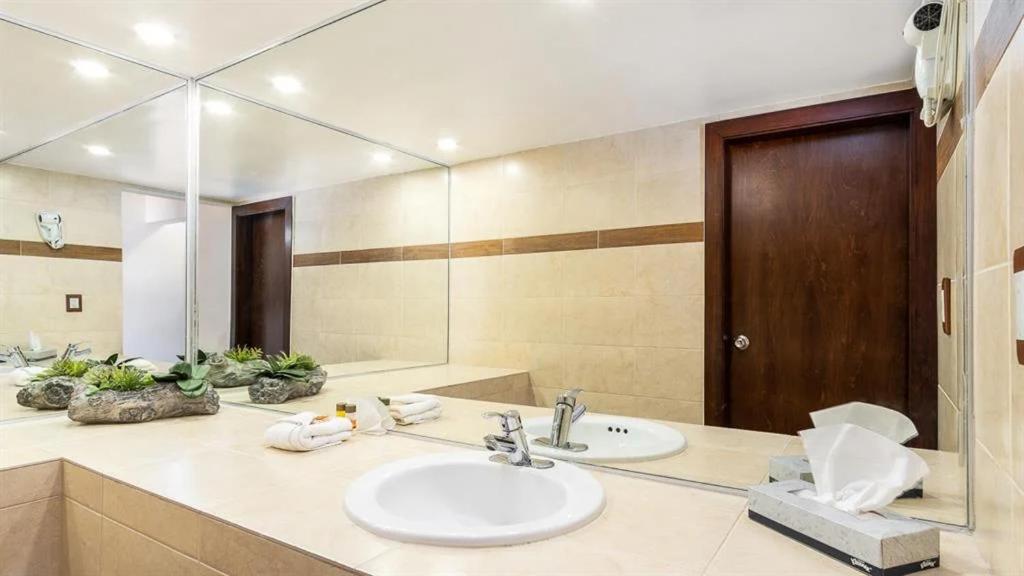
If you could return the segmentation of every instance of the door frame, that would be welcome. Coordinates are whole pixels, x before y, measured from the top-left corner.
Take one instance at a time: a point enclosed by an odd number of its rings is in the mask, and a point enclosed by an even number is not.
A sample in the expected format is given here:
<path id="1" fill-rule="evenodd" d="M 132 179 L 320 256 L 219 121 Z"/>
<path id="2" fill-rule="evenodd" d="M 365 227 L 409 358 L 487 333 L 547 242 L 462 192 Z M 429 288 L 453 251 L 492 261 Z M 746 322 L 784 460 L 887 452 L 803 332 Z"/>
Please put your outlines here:
<path id="1" fill-rule="evenodd" d="M 727 261 L 727 148 L 730 143 L 754 137 L 803 133 L 828 126 L 882 122 L 905 116 L 910 127 L 909 182 L 908 375 L 907 405 L 910 417 L 922 428 L 915 444 L 935 447 L 937 439 L 937 314 L 935 299 L 936 273 L 936 129 L 926 127 L 919 119 L 922 102 L 914 89 L 905 90 L 709 123 L 705 128 L 705 425 L 729 426 L 726 317 Z"/>
<path id="2" fill-rule="evenodd" d="M 289 196 L 232 207 L 232 261 L 231 265 L 232 275 L 230 330 L 230 346 L 237 346 L 236 335 L 238 307 L 237 296 L 240 284 L 243 280 L 242 275 L 241 257 L 243 251 L 248 247 L 243 245 L 239 238 L 243 219 L 252 216 L 283 211 L 285 220 L 285 251 L 288 256 L 287 266 L 283 266 L 288 294 L 284 304 L 284 310 L 289 319 L 284 326 L 284 340 L 290 348 L 291 286 L 293 247 L 292 216 L 293 198 Z"/>

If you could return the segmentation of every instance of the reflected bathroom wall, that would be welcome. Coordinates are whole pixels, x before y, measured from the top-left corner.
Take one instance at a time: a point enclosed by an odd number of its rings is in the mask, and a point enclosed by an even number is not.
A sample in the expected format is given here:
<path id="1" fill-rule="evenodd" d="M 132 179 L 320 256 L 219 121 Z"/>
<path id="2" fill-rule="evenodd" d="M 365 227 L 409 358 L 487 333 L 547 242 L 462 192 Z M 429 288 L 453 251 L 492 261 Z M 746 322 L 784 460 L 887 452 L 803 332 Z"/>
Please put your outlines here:
<path id="1" fill-rule="evenodd" d="M 159 366 L 171 364 L 185 349 L 185 290 L 184 135 L 184 90 L 178 90 L 76 131 L 0 164 L 0 201 L 2 252 L 0 344 L 20 347 L 32 367 L 45 370 L 66 353 L 71 359 L 101 361 L 116 353 L 121 358 L 140 357 Z M 3 391 L 0 420 L 50 413 L 60 406 L 25 405 L 17 393 L 34 386 L 13 369 L 18 362 L 9 356 L 0 368 Z M 53 227 L 37 225 L 39 220 L 56 223 Z"/>
<path id="2" fill-rule="evenodd" d="M 227 223 L 214 223 L 201 214 L 200 231 L 212 228 L 229 231 L 223 242 L 207 243 L 200 237 L 201 255 L 215 254 L 233 265 L 217 278 L 202 277 L 203 286 L 224 286 L 232 303 L 216 327 L 228 337 L 212 343 L 202 332 L 199 346 L 208 352 L 219 352 L 230 346 L 254 346 L 269 354 L 287 351 L 310 354 L 334 376 L 442 363 L 447 360 L 448 274 L 448 169 L 387 148 L 259 105 L 217 90 L 203 88 L 201 196 L 224 205 Z M 225 399 L 247 401 L 244 389 L 226 392 Z M 271 258 L 285 270 L 270 268 L 249 263 Z M 210 308 L 200 301 L 200 319 L 208 316 Z"/>

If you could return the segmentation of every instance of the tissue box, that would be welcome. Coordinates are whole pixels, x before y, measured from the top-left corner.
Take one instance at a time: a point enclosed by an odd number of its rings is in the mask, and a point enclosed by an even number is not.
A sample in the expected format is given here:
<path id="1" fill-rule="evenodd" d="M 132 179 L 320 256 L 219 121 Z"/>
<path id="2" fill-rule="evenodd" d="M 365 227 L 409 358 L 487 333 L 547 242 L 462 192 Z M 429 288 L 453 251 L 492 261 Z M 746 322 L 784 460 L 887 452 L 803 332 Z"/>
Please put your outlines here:
<path id="1" fill-rule="evenodd" d="M 861 571 L 874 576 L 900 576 L 939 566 L 939 530 L 922 522 L 890 514 L 853 515 L 797 495 L 801 490 L 815 490 L 812 484 L 798 479 L 750 487 L 748 494 L 748 515 L 753 520 Z"/>
<path id="2" fill-rule="evenodd" d="M 802 480 L 813 484 L 814 480 L 810 464 L 805 456 L 793 455 L 795 456 L 777 456 L 770 459 L 769 464 L 769 482 L 775 482 L 789 480 Z M 923 498 L 923 479 L 914 487 L 901 494 L 898 498 Z"/>

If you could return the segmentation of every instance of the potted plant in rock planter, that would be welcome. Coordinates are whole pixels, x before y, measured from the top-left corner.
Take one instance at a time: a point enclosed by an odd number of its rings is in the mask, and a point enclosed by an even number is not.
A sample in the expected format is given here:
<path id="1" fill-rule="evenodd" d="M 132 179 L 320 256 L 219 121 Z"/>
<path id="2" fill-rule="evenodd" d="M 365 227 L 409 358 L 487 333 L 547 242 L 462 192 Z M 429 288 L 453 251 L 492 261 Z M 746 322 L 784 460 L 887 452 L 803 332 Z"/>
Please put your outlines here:
<path id="1" fill-rule="evenodd" d="M 207 357 L 205 363 L 210 369 L 206 379 L 214 388 L 230 388 L 248 386 L 254 383 L 259 375 L 267 369 L 267 363 L 263 358 L 263 351 L 259 348 L 242 346 L 233 348 L 220 354 L 214 353 Z"/>
<path id="2" fill-rule="evenodd" d="M 67 408 L 76 387 L 81 387 L 83 378 L 93 367 L 95 363 L 85 360 L 69 359 L 57 359 L 26 386 L 18 391 L 16 399 L 19 405 L 44 410 L 59 410 Z"/>
<path id="3" fill-rule="evenodd" d="M 326 371 L 310 356 L 296 353 L 282 354 L 267 358 L 265 366 L 248 390 L 251 402 L 259 404 L 279 404 L 293 398 L 316 395 L 323 386 L 327 377 Z"/>
<path id="4" fill-rule="evenodd" d="M 219 395 L 205 380 L 210 367 L 179 362 L 173 366 L 167 374 L 151 374 L 127 364 L 97 366 L 84 376 L 84 386 L 78 389 L 70 401 L 68 415 L 71 420 L 86 423 L 136 423 L 159 419 L 193 415 L 216 414 L 219 410 Z"/>

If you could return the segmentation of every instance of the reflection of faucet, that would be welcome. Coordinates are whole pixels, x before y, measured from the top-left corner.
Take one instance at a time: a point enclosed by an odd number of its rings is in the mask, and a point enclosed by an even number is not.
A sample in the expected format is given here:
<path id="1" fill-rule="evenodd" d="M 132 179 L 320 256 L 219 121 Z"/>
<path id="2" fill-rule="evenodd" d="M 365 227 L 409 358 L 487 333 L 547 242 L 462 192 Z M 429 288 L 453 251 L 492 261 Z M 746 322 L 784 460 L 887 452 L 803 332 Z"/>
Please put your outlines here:
<path id="1" fill-rule="evenodd" d="M 484 437 L 485 446 L 490 450 L 500 453 L 491 457 L 491 461 L 518 466 L 545 469 L 555 466 L 553 461 L 542 459 L 533 459 L 530 454 L 527 440 L 522 425 L 520 414 L 515 410 L 509 410 L 505 413 L 495 412 L 486 412 L 482 415 L 486 418 L 498 418 L 502 429 L 502 435 L 488 435 Z"/>
<path id="2" fill-rule="evenodd" d="M 584 415 L 587 409 L 585 404 L 577 404 L 577 397 L 583 390 L 576 387 L 562 394 L 556 400 L 550 438 L 538 438 L 533 441 L 543 446 L 575 452 L 581 452 L 588 449 L 587 444 L 568 442 L 571 425 Z"/>
<path id="3" fill-rule="evenodd" d="M 61 359 L 66 360 L 74 358 L 79 356 L 83 356 L 91 353 L 91 348 L 89 348 L 85 342 L 81 342 L 77 343 L 69 343 L 61 356 Z"/>
<path id="4" fill-rule="evenodd" d="M 0 348 L 0 360 L 10 364 L 15 368 L 23 368 L 29 366 L 29 362 L 19 346 L 15 346 L 11 347 L 4 347 Z"/>

